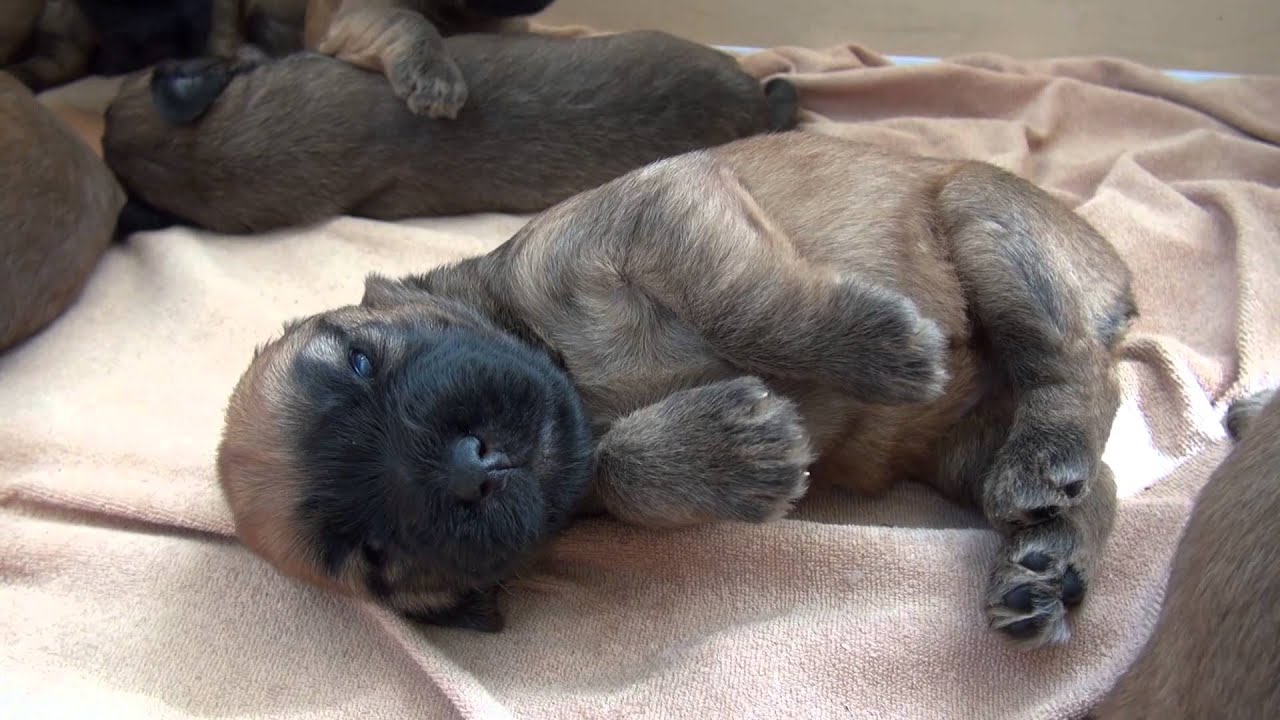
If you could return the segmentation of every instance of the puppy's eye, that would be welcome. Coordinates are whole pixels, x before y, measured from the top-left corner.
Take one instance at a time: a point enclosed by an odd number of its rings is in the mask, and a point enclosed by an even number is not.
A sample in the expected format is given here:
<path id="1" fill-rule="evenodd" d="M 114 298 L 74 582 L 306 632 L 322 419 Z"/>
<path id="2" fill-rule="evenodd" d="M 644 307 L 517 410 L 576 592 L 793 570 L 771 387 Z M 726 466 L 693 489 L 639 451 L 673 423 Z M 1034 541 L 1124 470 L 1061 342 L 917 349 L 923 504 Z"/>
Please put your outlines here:
<path id="1" fill-rule="evenodd" d="M 372 378 L 374 374 L 374 367 L 372 362 L 364 352 L 357 350 L 352 350 L 349 357 L 350 366 L 357 376 L 367 379 Z"/>

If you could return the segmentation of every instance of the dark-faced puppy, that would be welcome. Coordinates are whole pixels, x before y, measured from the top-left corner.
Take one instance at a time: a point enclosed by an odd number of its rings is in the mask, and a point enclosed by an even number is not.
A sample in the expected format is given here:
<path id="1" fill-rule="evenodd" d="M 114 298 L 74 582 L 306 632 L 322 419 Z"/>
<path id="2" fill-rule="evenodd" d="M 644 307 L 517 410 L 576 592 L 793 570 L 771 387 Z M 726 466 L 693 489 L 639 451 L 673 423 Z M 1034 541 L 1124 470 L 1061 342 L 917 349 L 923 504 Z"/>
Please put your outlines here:
<path id="1" fill-rule="evenodd" d="M 1232 403 L 1226 423 L 1237 444 L 1211 477 L 1199 495 L 1175 555 L 1163 607 L 1148 643 L 1093 716 L 1100 719 L 1214 718 L 1224 720 L 1240 720 L 1280 716 L 1280 558 L 1280 396 L 1273 389 Z"/>
<path id="2" fill-rule="evenodd" d="M 18 343 L 48 325 L 73 302 L 110 241 L 117 214 L 124 202 L 124 193 L 90 146 L 14 79 L 0 73 L 0 165 L 7 170 L 0 174 L 0 352 Z"/>
<path id="3" fill-rule="evenodd" d="M 530 442 L 485 432 L 489 410 L 449 426 L 451 408 L 489 407 L 497 390 L 503 413 L 534 412 L 539 436 L 576 434 L 578 415 L 548 413 L 546 395 L 513 393 L 504 378 L 471 377 L 442 391 L 421 384 L 406 392 L 401 375 L 406 367 L 456 379 L 475 358 L 441 352 L 442 337 L 459 338 L 546 380 L 544 391 L 585 407 L 594 446 L 584 510 L 600 509 L 641 526 L 669 527 L 716 521 L 760 522 L 781 516 L 811 479 L 876 492 L 899 479 L 918 479 L 981 509 L 1006 540 L 988 582 L 989 625 L 1029 647 L 1066 639 L 1068 610 L 1080 605 L 1114 517 L 1115 483 L 1100 457 L 1119 399 L 1113 356 L 1134 311 L 1127 266 L 1090 226 L 1031 184 L 988 165 L 895 155 L 819 135 L 787 133 L 749 139 L 655 163 L 551 208 L 492 253 L 397 281 L 372 276 L 362 303 L 297 322 L 257 356 L 234 392 L 217 468 L 242 538 L 284 572 L 363 597 L 444 591 L 482 596 L 495 582 L 487 567 L 439 586 L 435 566 L 468 536 L 533 496 L 558 491 L 566 479 L 525 460 L 519 481 L 498 487 L 496 471 L 462 476 L 451 468 L 454 448 L 474 437 L 487 452 L 526 458 Z M 325 563 L 336 544 L 316 523 L 316 516 L 343 519 L 348 535 L 336 547 L 397 541 L 416 569 L 373 591 L 366 579 L 376 563 L 353 551 L 339 564 Z M 415 542 L 436 510 L 387 499 L 423 491 L 444 499 L 460 476 L 495 487 L 487 498 L 454 498 L 457 525 L 434 527 L 431 543 Z M 328 448 L 357 481 L 336 487 L 308 463 L 318 447 Z M 517 547 L 520 555 L 551 538 L 550 532 Z M 334 424 L 333 415 L 358 414 L 361 422 Z"/>
<path id="4" fill-rule="evenodd" d="M 766 90 L 724 53 L 662 33 L 638 32 L 582 39 L 564 39 L 533 35 L 467 35 L 448 39 L 447 47 L 470 81 L 472 102 L 452 121 L 435 120 L 410 112 L 380 76 L 318 54 L 298 54 L 280 60 L 232 61 L 209 59 L 161 67 L 128 79 L 107 111 L 104 156 L 132 196 L 151 207 L 195 225 L 227 233 L 255 232 L 309 223 L 344 214 L 386 219 L 489 211 L 523 213 L 537 211 L 654 160 L 794 123 L 797 104 L 794 88 L 783 80 L 771 81 Z"/>

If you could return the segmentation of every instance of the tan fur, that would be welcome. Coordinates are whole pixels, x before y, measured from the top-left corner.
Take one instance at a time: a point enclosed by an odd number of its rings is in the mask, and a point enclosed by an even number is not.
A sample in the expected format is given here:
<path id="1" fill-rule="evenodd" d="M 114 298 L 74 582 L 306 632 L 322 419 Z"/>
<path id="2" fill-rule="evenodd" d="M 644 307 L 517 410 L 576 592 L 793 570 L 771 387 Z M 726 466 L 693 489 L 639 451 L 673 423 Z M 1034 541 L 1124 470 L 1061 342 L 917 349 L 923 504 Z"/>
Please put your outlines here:
<path id="1" fill-rule="evenodd" d="M 1280 432 L 1280 394 L 1270 391 L 1234 403 L 1230 411 L 1240 435 L 1239 443 L 1215 471 L 1199 495 L 1175 555 L 1162 611 L 1146 647 L 1094 714 L 1098 719 L 1165 720 L 1176 718 L 1206 718 L 1240 720 L 1280 716 Z"/>
<path id="2" fill-rule="evenodd" d="M 49 324 L 73 302 L 111 239 L 117 215 L 124 202 L 124 193 L 91 147 L 17 81 L 0 72 L 0 165 L 7 169 L 0 177 L 0 349 L 7 349 Z"/>
<path id="3" fill-rule="evenodd" d="M 547 210 L 492 253 L 400 281 L 371 278 L 361 308 L 382 324 L 405 312 L 442 326 L 476 327 L 492 322 L 561 356 L 588 409 L 599 439 L 592 504 L 630 522 L 657 527 L 721 520 L 763 521 L 778 516 L 805 487 L 814 456 L 813 480 L 875 491 L 904 478 L 928 482 L 955 499 L 976 504 L 1007 538 L 990 580 L 987 615 L 992 626 L 1031 646 L 1065 640 L 1067 611 L 1082 599 L 1091 569 L 1109 534 L 1115 502 L 1114 482 L 1099 458 L 1119 399 L 1113 355 L 1133 312 L 1128 270 L 1110 246 L 1079 218 L 1027 182 L 987 165 L 901 156 L 816 135 L 794 133 L 753 138 L 655 163 Z M 250 372 L 291 362 L 288 349 L 261 357 Z M 363 324 L 344 308 L 322 316 L 357 331 Z M 307 345 L 306 321 L 286 335 L 285 349 Z M 462 306 L 484 320 L 441 320 L 439 313 Z M 252 476 L 223 476 L 227 487 L 256 482 Z M 235 392 L 262 395 L 251 380 Z"/>

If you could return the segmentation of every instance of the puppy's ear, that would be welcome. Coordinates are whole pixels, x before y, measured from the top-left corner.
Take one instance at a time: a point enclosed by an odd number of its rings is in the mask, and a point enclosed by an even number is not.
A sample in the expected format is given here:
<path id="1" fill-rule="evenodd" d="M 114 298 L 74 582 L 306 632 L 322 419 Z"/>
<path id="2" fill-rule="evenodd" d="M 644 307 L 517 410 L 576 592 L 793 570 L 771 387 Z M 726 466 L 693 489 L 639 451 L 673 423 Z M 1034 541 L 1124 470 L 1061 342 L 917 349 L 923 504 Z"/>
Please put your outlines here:
<path id="1" fill-rule="evenodd" d="M 377 273 L 371 273 L 366 277 L 364 294 L 360 304 L 365 307 L 376 309 L 390 308 L 409 303 L 420 301 L 429 296 L 427 291 L 398 279 L 393 279 Z"/>
<path id="2" fill-rule="evenodd" d="M 552 4 L 552 0 L 464 0 L 463 5 L 467 10 L 484 16 L 498 18 L 505 18 L 525 16 L 536 14 Z"/>
<path id="3" fill-rule="evenodd" d="M 227 61 L 216 58 L 201 58 L 187 61 L 169 61 L 158 64 L 153 71 L 150 87 L 154 104 L 163 119 L 173 125 L 185 125 L 193 122 L 205 113 L 221 94 L 231 80 L 233 73 Z"/>
<path id="4" fill-rule="evenodd" d="M 504 627 L 505 621 L 497 605 L 497 589 L 493 588 L 488 590 L 471 591 L 464 596 L 458 604 L 446 610 L 405 615 L 408 619 L 424 624 L 472 630 L 489 633 L 499 633 Z"/>

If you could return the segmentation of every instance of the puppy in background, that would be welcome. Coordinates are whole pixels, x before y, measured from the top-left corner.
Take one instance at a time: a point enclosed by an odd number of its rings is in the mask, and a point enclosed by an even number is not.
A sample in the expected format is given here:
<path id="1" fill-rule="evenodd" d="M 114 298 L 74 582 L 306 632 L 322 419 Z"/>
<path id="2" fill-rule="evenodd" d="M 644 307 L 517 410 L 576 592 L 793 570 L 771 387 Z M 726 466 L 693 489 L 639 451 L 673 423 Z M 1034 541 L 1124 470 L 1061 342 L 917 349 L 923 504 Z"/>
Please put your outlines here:
<path id="1" fill-rule="evenodd" d="M 388 76 L 416 110 L 455 115 L 466 95 L 465 86 L 448 57 L 440 53 L 441 35 L 467 32 L 520 30 L 520 17 L 542 11 L 551 0 L 7 0 L 0 12 L 0 66 L 37 92 L 92 75 L 116 75 L 144 69 L 164 59 L 187 59 L 212 55 L 230 58 L 245 44 L 274 57 L 325 44 L 325 50 L 357 64 L 379 70 L 386 66 Z"/>
<path id="2" fill-rule="evenodd" d="M 0 73 L 0 165 L 9 170 L 0 174 L 0 352 L 16 345 L 49 324 L 73 302 L 110 241 L 118 213 L 125 201 L 124 193 L 93 149 L 17 81 Z"/>
<path id="3" fill-rule="evenodd" d="M 1233 402 L 1227 417 L 1228 430 L 1238 444 L 1215 471 L 1199 495 L 1175 556 L 1162 611 L 1146 647 L 1093 715 L 1097 720 L 1167 720 L 1171 718 L 1207 718 L 1239 720 L 1280 716 L 1280 393 L 1270 390 Z"/>
<path id="4" fill-rule="evenodd" d="M 317 51 L 385 75 L 398 96 L 405 99 L 412 112 L 433 117 L 455 117 L 467 98 L 467 81 L 443 43 L 443 37 L 466 33 L 516 32 L 528 29 L 524 18 L 542 11 L 552 3 L 545 0 L 214 0 L 214 33 L 209 46 L 213 55 L 231 59 L 245 43 L 255 45 L 275 57 L 304 49 Z"/>
<path id="5" fill-rule="evenodd" d="M 257 353 L 231 395 L 216 469 L 243 542 L 287 575 L 387 606 L 421 621 L 496 631 L 502 624 L 493 588 L 531 561 L 575 512 L 605 511 L 637 526 L 667 528 L 719 521 L 763 522 L 785 514 L 811 479 L 878 493 L 897 480 L 916 479 L 981 510 L 1005 540 L 986 584 L 988 625 L 1024 648 L 1066 640 L 1069 613 L 1083 603 L 1115 514 L 1115 483 L 1101 456 L 1119 400 L 1114 355 L 1135 312 L 1128 269 L 1111 246 L 1084 221 L 1028 182 L 988 165 L 898 155 L 820 135 L 794 132 L 760 136 L 656 162 L 549 209 L 492 252 L 399 280 L 370 276 L 361 303 L 295 321 Z"/>
<path id="6" fill-rule="evenodd" d="M 794 125 L 799 101 L 793 85 L 779 78 L 763 86 L 725 53 L 660 32 L 638 32 L 580 39 L 553 38 L 540 35 L 462 35 L 445 40 L 445 47 L 469 79 L 472 101 L 453 121 L 413 114 L 382 77 L 320 54 L 302 53 L 280 59 L 202 60 L 165 64 L 127 79 L 106 112 L 104 156 L 133 199 L 120 228 L 123 234 L 179 222 L 227 233 L 261 232 L 347 214 L 385 220 L 478 212 L 532 213 L 660 158 Z"/>

